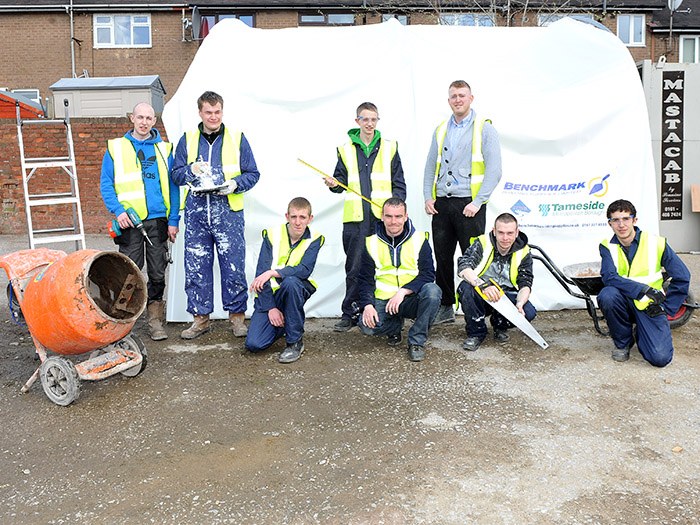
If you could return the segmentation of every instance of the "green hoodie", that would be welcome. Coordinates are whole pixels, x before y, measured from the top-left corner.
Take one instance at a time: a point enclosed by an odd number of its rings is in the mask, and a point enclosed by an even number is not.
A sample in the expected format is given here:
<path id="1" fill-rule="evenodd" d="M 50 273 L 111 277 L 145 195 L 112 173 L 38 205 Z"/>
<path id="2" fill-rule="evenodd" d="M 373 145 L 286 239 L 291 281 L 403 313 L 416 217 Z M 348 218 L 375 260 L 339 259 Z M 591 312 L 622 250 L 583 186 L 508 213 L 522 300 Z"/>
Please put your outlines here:
<path id="1" fill-rule="evenodd" d="M 362 149 L 366 157 L 369 157 L 376 144 L 380 140 L 381 136 L 380 131 L 375 129 L 373 138 L 369 144 L 365 145 L 362 141 L 360 137 L 360 128 L 353 128 L 348 131 L 348 135 L 352 143 L 359 145 Z"/>

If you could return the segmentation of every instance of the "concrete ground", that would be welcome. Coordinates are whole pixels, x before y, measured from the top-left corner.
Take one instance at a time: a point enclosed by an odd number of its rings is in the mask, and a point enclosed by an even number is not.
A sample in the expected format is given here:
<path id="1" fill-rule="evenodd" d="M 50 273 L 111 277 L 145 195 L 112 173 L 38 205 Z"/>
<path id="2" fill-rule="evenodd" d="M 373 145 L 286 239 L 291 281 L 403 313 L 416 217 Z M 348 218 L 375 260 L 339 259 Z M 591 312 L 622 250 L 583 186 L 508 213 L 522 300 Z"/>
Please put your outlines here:
<path id="1" fill-rule="evenodd" d="M 332 332 L 332 318 L 309 321 L 305 355 L 293 365 L 277 364 L 281 341 L 263 355 L 246 354 L 241 341 L 228 334 L 225 321 L 217 321 L 212 332 L 192 342 L 178 338 L 185 325 L 168 325 L 168 341 L 148 341 L 143 319 L 134 330 L 147 343 L 149 363 L 142 375 L 83 383 L 79 400 L 65 409 L 50 402 L 37 382 L 26 395 L 18 391 L 38 365 L 26 328 L 10 321 L 4 294 L 0 294 L 0 339 L 0 523 L 183 524 L 466 524 L 663 524 L 700 522 L 700 315 L 674 332 L 675 360 L 665 369 L 652 368 L 634 348 L 630 361 L 617 364 L 610 359 L 611 341 L 595 332 L 591 318 L 583 310 L 540 313 L 534 324 L 551 346 L 543 351 L 517 332 L 503 346 L 490 339 L 475 353 L 462 352 L 463 321 L 433 328 L 425 362 L 409 363 L 403 347 L 389 348 L 383 339 L 363 337 L 356 328 L 344 335 Z M 700 298 L 700 256 L 682 255 L 694 274 L 693 294 Z M 0 254 L 26 247 L 24 237 L 0 237 Z M 102 237 L 89 237 L 89 247 L 108 248 Z M 2 271 L 0 287 L 8 283 Z"/>

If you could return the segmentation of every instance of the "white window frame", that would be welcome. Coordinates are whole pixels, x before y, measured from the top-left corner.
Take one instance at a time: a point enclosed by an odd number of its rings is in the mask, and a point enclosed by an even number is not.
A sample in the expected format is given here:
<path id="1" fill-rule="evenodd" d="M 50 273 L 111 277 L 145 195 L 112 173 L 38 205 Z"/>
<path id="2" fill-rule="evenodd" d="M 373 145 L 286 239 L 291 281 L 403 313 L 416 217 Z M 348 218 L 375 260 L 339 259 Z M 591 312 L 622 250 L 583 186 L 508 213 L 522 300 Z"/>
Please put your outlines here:
<path id="1" fill-rule="evenodd" d="M 12 93 L 22 96 L 40 105 L 43 103 L 41 98 L 39 89 L 33 88 L 20 88 L 18 89 L 12 89 Z"/>
<path id="2" fill-rule="evenodd" d="M 694 50 L 694 63 L 700 63 L 700 36 L 692 35 L 687 36 L 683 34 L 680 38 L 679 51 L 679 57 L 678 61 L 682 62 L 684 54 L 685 48 L 689 43 L 693 46 Z"/>
<path id="3" fill-rule="evenodd" d="M 595 20 L 593 14 L 581 13 L 572 13 L 568 14 L 554 13 L 546 13 L 542 14 L 538 14 L 538 26 L 545 27 L 563 18 L 569 17 L 575 20 L 591 21 Z"/>
<path id="4" fill-rule="evenodd" d="M 152 48 L 152 22 L 151 15 L 147 13 L 124 13 L 106 14 L 93 14 L 93 44 L 94 48 Z M 132 20 L 130 24 L 131 30 L 131 43 L 127 44 L 115 44 L 115 17 L 128 17 Z M 134 44 L 134 27 L 148 27 L 148 44 Z M 98 29 L 108 29 L 110 33 L 110 43 L 98 42 Z M 103 18 L 109 18 L 109 22 L 105 23 L 97 20 Z M 139 18 L 146 18 L 146 23 L 135 20 Z"/>
<path id="5" fill-rule="evenodd" d="M 645 42 L 646 32 L 645 15 L 643 14 L 622 14 L 617 16 L 617 35 L 627 47 L 645 47 Z M 627 27 L 630 37 L 631 42 L 625 42 L 620 35 L 620 29 L 623 24 L 623 20 L 626 16 L 628 18 Z M 634 41 L 634 34 L 635 20 L 641 20 L 641 29 L 642 27 L 641 41 Z"/>
<path id="6" fill-rule="evenodd" d="M 482 13 L 466 12 L 461 12 L 459 13 L 443 13 L 439 15 L 438 23 L 441 25 L 446 25 L 472 27 L 495 27 L 496 25 L 494 18 L 490 15 Z M 472 17 L 474 24 L 460 24 L 459 19 L 463 17 Z M 491 23 L 487 24 L 481 22 L 487 20 Z"/>

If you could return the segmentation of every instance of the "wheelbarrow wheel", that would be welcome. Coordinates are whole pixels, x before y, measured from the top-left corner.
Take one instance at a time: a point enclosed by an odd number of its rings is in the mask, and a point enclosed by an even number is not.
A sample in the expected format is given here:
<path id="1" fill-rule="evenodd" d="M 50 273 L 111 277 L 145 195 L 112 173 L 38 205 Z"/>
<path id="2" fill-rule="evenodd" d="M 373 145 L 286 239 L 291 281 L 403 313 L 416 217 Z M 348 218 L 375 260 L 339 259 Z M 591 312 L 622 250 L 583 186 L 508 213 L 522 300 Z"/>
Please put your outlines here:
<path id="1" fill-rule="evenodd" d="M 684 325 L 690 320 L 694 312 L 694 308 L 689 307 L 685 304 L 683 304 L 676 313 L 674 316 L 667 315 L 669 323 L 671 329 L 675 329 Z M 685 302 L 686 303 L 695 304 L 695 300 L 691 294 L 689 294 Z"/>
<path id="2" fill-rule="evenodd" d="M 66 406 L 78 399 L 80 392 L 80 379 L 73 363 L 67 359 L 62 357 L 53 356 L 46 359 L 42 364 L 40 368 L 40 378 L 43 389 L 48 398 L 57 405 Z"/>
<path id="3" fill-rule="evenodd" d="M 126 377 L 134 377 L 140 374 L 147 367 L 147 351 L 145 346 L 141 339 L 134 334 L 130 334 L 117 343 L 117 345 L 132 351 L 140 353 L 142 357 L 142 361 L 140 365 L 122 371 L 121 374 Z"/>

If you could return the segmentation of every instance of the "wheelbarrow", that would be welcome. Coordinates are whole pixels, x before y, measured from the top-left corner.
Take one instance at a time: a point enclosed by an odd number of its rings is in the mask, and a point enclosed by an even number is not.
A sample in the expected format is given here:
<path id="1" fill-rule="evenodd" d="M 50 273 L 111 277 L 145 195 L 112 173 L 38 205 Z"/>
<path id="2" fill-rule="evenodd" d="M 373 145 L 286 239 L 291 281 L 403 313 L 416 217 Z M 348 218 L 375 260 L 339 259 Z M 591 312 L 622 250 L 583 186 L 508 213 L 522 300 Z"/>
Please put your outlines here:
<path id="1" fill-rule="evenodd" d="M 600 322 L 605 319 L 598 311 L 592 296 L 597 296 L 604 286 L 600 271 L 601 265 L 600 261 L 574 264 L 566 266 L 561 271 L 541 247 L 530 244 L 532 258 L 541 262 L 545 267 L 566 291 L 572 296 L 584 300 L 586 304 L 586 308 L 593 321 L 596 331 L 602 335 L 608 336 L 609 332 L 601 326 Z M 669 324 L 672 329 L 679 327 L 687 323 L 693 315 L 695 309 L 700 308 L 700 304 L 695 301 L 690 293 L 675 315 L 668 315 Z M 669 278 L 664 279 L 664 289 L 669 284 Z M 578 288 L 579 292 L 572 290 L 572 286 Z"/>
<path id="2" fill-rule="evenodd" d="M 18 305 L 30 333 L 41 364 L 21 389 L 24 394 L 39 377 L 44 391 L 50 401 L 65 407 L 79 398 L 81 381 L 103 379 L 119 373 L 128 377 L 136 376 L 145 369 L 147 362 L 146 348 L 137 336 L 130 333 L 136 321 L 145 309 L 147 300 L 145 280 L 138 268 L 128 257 L 116 252 L 103 252 L 95 250 L 81 250 L 67 255 L 64 251 L 41 248 L 16 252 L 0 257 L 0 267 L 6 271 L 9 281 L 10 305 Z M 68 356 L 86 356 L 75 363 Z"/>

